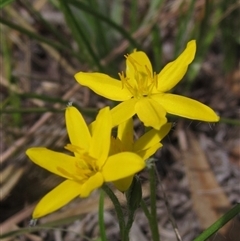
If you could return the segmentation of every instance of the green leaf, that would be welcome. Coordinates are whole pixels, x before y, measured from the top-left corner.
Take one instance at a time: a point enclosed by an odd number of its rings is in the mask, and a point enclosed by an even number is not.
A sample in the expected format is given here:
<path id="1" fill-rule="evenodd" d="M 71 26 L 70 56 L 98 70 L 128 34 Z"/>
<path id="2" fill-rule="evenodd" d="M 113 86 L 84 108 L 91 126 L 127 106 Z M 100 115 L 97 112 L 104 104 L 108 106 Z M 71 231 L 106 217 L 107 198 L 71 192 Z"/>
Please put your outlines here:
<path id="1" fill-rule="evenodd" d="M 2 8 L 7 5 L 14 1 L 15 0 L 1 0 L 0 4 L 0 8 Z"/>
<path id="2" fill-rule="evenodd" d="M 125 30 L 124 27 L 122 27 L 114 22 L 108 17 L 105 16 L 100 13 L 89 7 L 85 4 L 81 2 L 73 0 L 69 0 L 68 3 L 84 11 L 85 12 L 87 12 L 92 15 L 99 19 L 99 21 L 103 21 L 104 22 L 112 28 L 117 31 L 126 39 L 127 39 L 132 46 L 134 48 L 141 49 L 141 46 L 132 38 L 130 33 Z"/>
<path id="3" fill-rule="evenodd" d="M 129 211 L 130 209 L 133 213 L 139 207 L 142 199 L 142 192 L 141 183 L 138 177 L 136 175 L 133 179 L 132 183 L 129 189 L 127 190 L 126 195 L 127 203 Z"/>
<path id="4" fill-rule="evenodd" d="M 219 219 L 214 223 L 207 229 L 196 238 L 192 241 L 204 241 L 206 240 L 219 230 L 222 227 L 235 216 L 240 213 L 240 203 L 239 203 L 236 205 Z"/>
<path id="5" fill-rule="evenodd" d="M 35 39 L 43 43 L 45 43 L 49 45 L 59 51 L 63 51 L 70 54 L 75 57 L 79 59 L 79 55 L 80 54 L 76 53 L 70 49 L 69 50 L 69 46 L 65 46 L 55 41 L 50 40 L 49 38 L 43 37 L 43 36 L 39 34 L 22 27 L 21 26 L 14 23 L 1 16 L 0 17 L 0 23 L 1 23 L 24 34 L 31 38 Z"/>
<path id="6" fill-rule="evenodd" d="M 60 6 L 61 9 L 65 17 L 67 23 L 78 45 L 80 51 L 82 48 L 86 48 L 93 61 L 101 72 L 103 69 L 102 64 L 101 66 L 100 60 L 92 47 L 90 41 L 87 36 L 84 30 L 81 25 L 81 23 L 77 21 L 76 17 L 73 13 L 69 5 L 69 3 L 63 0 L 59 0 Z"/>

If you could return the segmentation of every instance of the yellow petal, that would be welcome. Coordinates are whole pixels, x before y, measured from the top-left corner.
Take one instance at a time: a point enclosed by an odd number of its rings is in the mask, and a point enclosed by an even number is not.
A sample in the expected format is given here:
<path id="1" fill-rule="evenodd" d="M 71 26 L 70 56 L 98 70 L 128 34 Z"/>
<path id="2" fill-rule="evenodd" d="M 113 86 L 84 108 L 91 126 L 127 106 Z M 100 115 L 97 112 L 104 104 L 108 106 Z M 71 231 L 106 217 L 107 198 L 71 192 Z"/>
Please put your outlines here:
<path id="1" fill-rule="evenodd" d="M 136 113 L 135 110 L 135 105 L 137 101 L 135 98 L 134 98 L 127 101 L 122 102 L 112 109 L 111 108 L 112 122 L 112 126 L 114 127 L 125 121 L 129 119 Z"/>
<path id="2" fill-rule="evenodd" d="M 160 103 L 167 112 L 171 114 L 195 120 L 199 120 L 209 122 L 215 122 L 219 121 L 219 116 L 217 116 L 215 112 L 209 107 L 203 104 L 202 103 L 192 99 L 178 95 L 170 94 L 161 94 L 157 95 L 154 95 L 153 98 Z"/>
<path id="3" fill-rule="evenodd" d="M 75 157 L 61 153 L 52 151 L 46 148 L 38 147 L 34 148 L 31 148 L 26 151 L 27 156 L 35 163 L 40 166 L 49 171 L 62 177 L 72 179 L 76 174 L 76 164 L 77 160 Z"/>
<path id="4" fill-rule="evenodd" d="M 143 98 L 139 100 L 138 101 L 135 107 L 136 112 L 139 118 L 144 124 L 146 126 L 150 126 L 154 128 L 159 130 L 163 124 L 164 125 L 167 121 L 167 120 L 165 116 L 166 115 L 166 111 L 165 111 L 160 104 L 155 101 L 149 98 Z"/>
<path id="5" fill-rule="evenodd" d="M 161 143 L 158 143 L 154 145 L 147 149 L 136 152 L 136 154 L 137 154 L 143 158 L 143 160 L 146 160 L 153 155 L 154 155 L 159 148 L 163 146 L 162 145 Z"/>
<path id="6" fill-rule="evenodd" d="M 105 182 L 110 182 L 125 178 L 126 177 L 133 175 L 138 172 L 142 170 L 145 166 L 145 162 L 144 161 L 141 157 L 136 154 L 129 152 L 123 152 L 116 154 L 109 157 L 102 169 L 102 172 Z"/>
<path id="7" fill-rule="evenodd" d="M 148 57 L 144 52 L 140 51 L 136 51 L 127 56 L 126 63 L 126 75 L 128 79 L 129 84 L 133 86 L 137 86 L 136 79 L 136 74 L 139 73 L 143 76 L 146 76 L 146 82 L 151 80 L 148 78 L 149 76 L 152 77 L 152 66 L 150 61 Z"/>
<path id="8" fill-rule="evenodd" d="M 123 145 L 125 150 L 128 151 L 132 151 L 133 139 L 133 120 L 131 117 L 130 119 L 120 124 L 119 124 L 118 128 L 118 132 L 117 136 L 121 141 Z"/>
<path id="9" fill-rule="evenodd" d="M 101 173 L 99 172 L 89 178 L 86 182 L 82 185 L 80 193 L 80 197 L 84 198 L 89 196 L 93 190 L 94 190 L 102 186 L 103 182 L 103 177 Z"/>
<path id="10" fill-rule="evenodd" d="M 71 106 L 66 108 L 65 116 L 67 129 L 69 137 L 70 140 L 72 144 L 81 148 L 81 149 L 88 150 L 90 144 L 91 138 L 89 131 L 84 119 L 81 114 L 75 107 Z"/>
<path id="11" fill-rule="evenodd" d="M 163 125 L 160 130 L 157 130 L 153 129 L 147 132 L 137 140 L 136 141 L 134 144 L 133 149 L 134 152 L 138 152 L 142 150 L 145 150 L 153 146 L 161 141 L 169 132 L 171 128 L 171 123 L 166 123 L 168 124 Z"/>
<path id="12" fill-rule="evenodd" d="M 99 95 L 112 100 L 119 101 L 124 101 L 130 99 L 132 96 L 130 92 L 125 88 L 122 88 L 122 84 L 119 80 L 112 78 L 109 76 L 105 74 L 97 73 L 89 73 L 79 72 L 74 76 L 78 83 L 89 88 Z"/>
<path id="13" fill-rule="evenodd" d="M 187 46 L 180 56 L 174 61 L 167 64 L 158 75 L 158 91 L 161 92 L 165 92 L 172 89 L 183 77 L 188 69 L 188 65 L 193 61 L 195 55 L 196 49 L 196 42 L 197 41 L 193 40 L 188 42 Z"/>
<path id="14" fill-rule="evenodd" d="M 91 156 L 96 158 L 98 163 L 97 162 L 98 168 L 102 166 L 106 160 L 108 156 L 110 145 L 110 141 L 112 125 L 112 121 L 110 112 L 109 107 L 104 107 L 106 108 L 101 109 L 92 128 L 92 140 L 91 145 L 89 151 L 89 153 Z"/>
<path id="15" fill-rule="evenodd" d="M 132 175 L 130 176 L 113 182 L 113 183 L 118 190 L 122 192 L 124 192 L 129 189 L 130 186 L 132 182 L 134 175 Z"/>
<path id="16" fill-rule="evenodd" d="M 80 194 L 81 184 L 78 183 L 73 181 L 67 180 L 66 180 L 59 185 L 42 198 L 35 208 L 33 214 L 33 219 L 37 219 L 55 211 L 59 209 L 68 203 Z"/>

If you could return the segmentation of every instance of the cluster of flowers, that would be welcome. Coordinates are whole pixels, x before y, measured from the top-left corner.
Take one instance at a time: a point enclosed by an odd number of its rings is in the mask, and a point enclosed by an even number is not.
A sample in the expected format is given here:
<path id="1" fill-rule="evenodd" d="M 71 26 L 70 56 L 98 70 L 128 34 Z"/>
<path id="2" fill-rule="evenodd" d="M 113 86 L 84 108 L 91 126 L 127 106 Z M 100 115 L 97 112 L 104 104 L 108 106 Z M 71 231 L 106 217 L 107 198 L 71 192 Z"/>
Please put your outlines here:
<path id="1" fill-rule="evenodd" d="M 65 205 L 76 197 L 88 197 L 92 191 L 100 187 L 106 182 L 111 182 L 121 191 L 126 191 L 130 186 L 135 174 L 145 168 L 147 159 L 152 155 L 162 146 L 161 141 L 171 128 L 171 124 L 167 123 L 166 114 L 168 113 L 192 119 L 210 122 L 216 122 L 220 119 L 211 108 L 199 102 L 189 98 L 173 94 L 167 92 L 173 88 L 183 77 L 187 70 L 189 64 L 193 61 L 196 50 L 196 44 L 193 40 L 188 43 L 186 48 L 176 60 L 167 64 L 159 74 L 153 71 L 150 61 L 144 52 L 136 51 L 126 56 L 126 73 L 119 73 L 120 81 L 104 74 L 98 73 L 86 73 L 80 72 L 75 75 L 76 80 L 82 85 L 90 88 L 96 93 L 109 99 L 123 102 L 110 110 L 109 106 L 100 110 L 95 121 L 88 126 L 80 112 L 74 106 L 68 106 L 65 113 L 66 125 L 71 144 L 65 146 L 73 155 L 55 152 L 43 147 L 36 147 L 28 149 L 26 153 L 31 160 L 38 165 L 66 179 L 40 200 L 33 213 L 33 218 L 36 219 L 55 211 Z M 136 114 L 145 126 L 153 128 L 138 139 L 134 140 L 133 122 L 132 117 Z M 112 127 L 118 127 L 116 137 L 111 136 Z"/>

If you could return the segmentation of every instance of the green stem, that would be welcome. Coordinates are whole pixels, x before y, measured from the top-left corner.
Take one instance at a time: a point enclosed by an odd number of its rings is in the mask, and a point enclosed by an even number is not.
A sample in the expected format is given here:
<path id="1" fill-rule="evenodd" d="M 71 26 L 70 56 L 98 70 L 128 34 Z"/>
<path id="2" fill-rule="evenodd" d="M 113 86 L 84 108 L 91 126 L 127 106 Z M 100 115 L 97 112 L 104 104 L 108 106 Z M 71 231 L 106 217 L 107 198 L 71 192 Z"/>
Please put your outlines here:
<path id="1" fill-rule="evenodd" d="M 145 212 L 145 215 L 149 221 L 151 219 L 151 215 L 148 209 L 146 204 L 142 198 L 141 203 L 141 209 L 142 207 L 144 214 Z"/>
<path id="2" fill-rule="evenodd" d="M 175 233 L 176 237 L 178 241 L 182 241 L 182 239 L 179 233 L 177 225 L 173 216 L 172 215 L 171 209 L 169 204 L 168 199 L 163 186 L 159 175 L 157 169 L 155 165 L 155 174 L 156 176 L 160 187 L 164 198 L 166 208 L 168 213 L 169 219 L 171 223 Z"/>
<path id="3" fill-rule="evenodd" d="M 150 188 L 150 197 L 151 213 L 151 217 L 149 221 L 151 231 L 152 235 L 152 240 L 155 241 L 160 241 L 160 237 L 158 229 L 158 224 L 156 212 L 156 177 L 155 173 L 154 166 L 151 166 L 149 170 Z"/>
<path id="4" fill-rule="evenodd" d="M 240 121 L 237 119 L 233 119 L 221 117 L 220 120 L 221 124 L 222 123 L 233 125 L 240 125 Z"/>
<path id="5" fill-rule="evenodd" d="M 134 219 L 134 215 L 135 211 L 129 210 L 128 215 L 128 220 L 125 228 L 124 235 L 124 241 L 129 241 L 129 235 Z"/>
<path id="6" fill-rule="evenodd" d="M 98 218 L 99 223 L 100 235 L 102 241 L 107 241 L 106 232 L 105 233 L 104 217 L 104 194 L 103 190 L 101 190 L 100 195 L 99 203 Z"/>
<path id="7" fill-rule="evenodd" d="M 113 192 L 108 186 L 104 184 L 102 187 L 102 188 L 109 197 L 111 200 L 114 206 L 117 216 L 119 224 L 121 239 L 122 241 L 126 241 L 122 238 L 124 238 L 125 226 L 124 216 L 123 213 L 120 203 L 117 198 L 115 194 Z"/>

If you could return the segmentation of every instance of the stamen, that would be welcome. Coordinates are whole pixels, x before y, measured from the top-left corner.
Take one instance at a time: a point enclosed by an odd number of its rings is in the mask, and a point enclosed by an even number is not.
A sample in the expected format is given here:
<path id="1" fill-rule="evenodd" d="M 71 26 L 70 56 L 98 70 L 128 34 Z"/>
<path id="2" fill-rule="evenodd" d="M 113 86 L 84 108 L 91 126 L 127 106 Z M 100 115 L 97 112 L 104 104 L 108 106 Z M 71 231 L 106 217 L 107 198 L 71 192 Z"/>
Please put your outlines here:
<path id="1" fill-rule="evenodd" d="M 73 180 L 74 179 L 72 173 L 70 173 L 66 170 L 60 167 L 57 167 L 57 170 L 62 173 L 65 177 L 65 178 Z"/>
<path id="2" fill-rule="evenodd" d="M 156 72 L 153 73 L 153 78 L 156 88 L 158 88 L 158 74 L 157 76 Z"/>
<path id="3" fill-rule="evenodd" d="M 146 71 L 148 75 L 149 78 L 152 79 L 152 74 L 148 67 L 146 66 L 148 65 L 145 65 Z"/>
<path id="4" fill-rule="evenodd" d="M 122 85 L 122 90 L 124 88 L 125 80 L 126 82 L 126 77 L 124 77 L 124 74 L 122 70 L 122 72 L 117 74 L 119 75 Z"/>
<path id="5" fill-rule="evenodd" d="M 136 64 L 139 65 L 140 65 L 136 60 L 129 55 L 127 56 L 127 60 L 129 60 L 129 61 L 132 65 L 137 73 L 138 70 Z"/>
<path id="6" fill-rule="evenodd" d="M 71 144 L 67 144 L 64 148 L 70 151 L 70 152 L 77 153 L 81 154 L 84 150 L 77 146 Z"/>
<path id="7" fill-rule="evenodd" d="M 132 86 L 128 83 L 128 78 L 124 76 L 123 70 L 122 73 L 118 73 L 119 76 L 122 83 L 122 88 L 126 87 L 130 92 L 134 97 L 134 90 Z"/>

